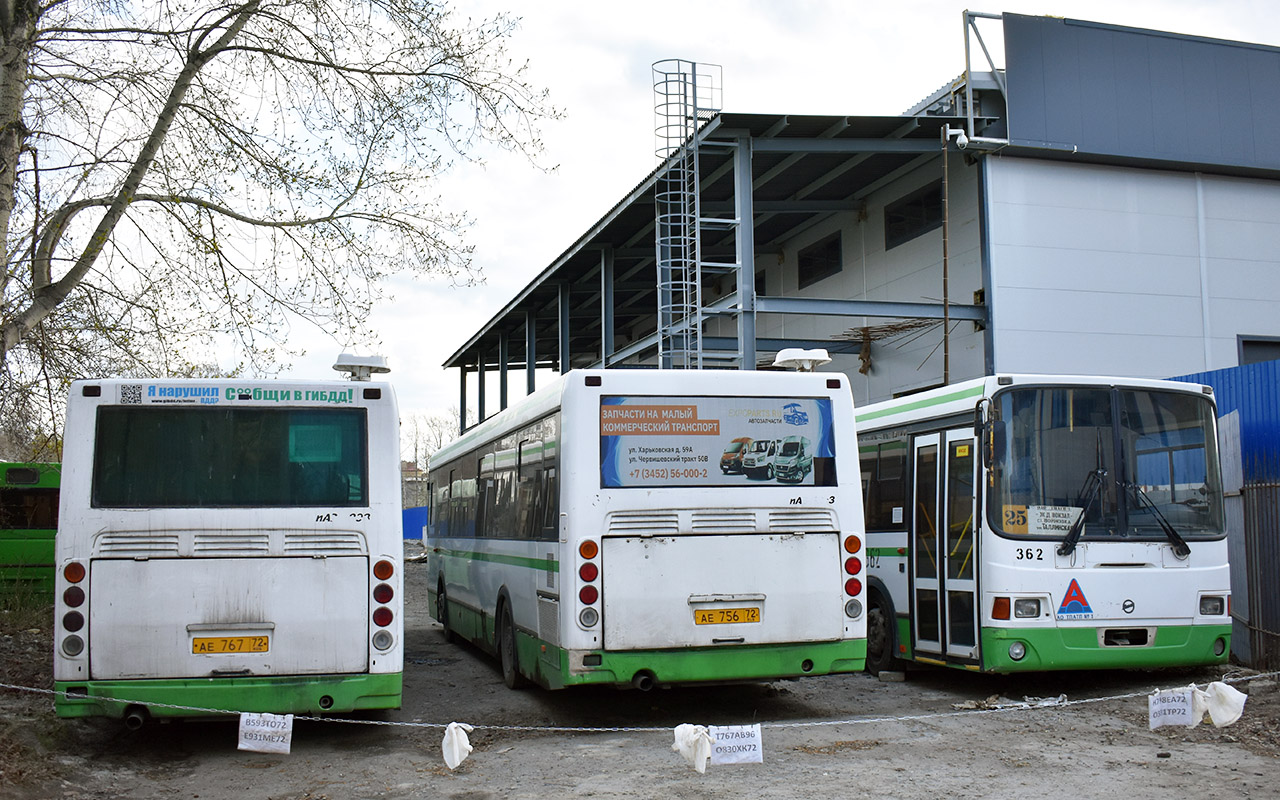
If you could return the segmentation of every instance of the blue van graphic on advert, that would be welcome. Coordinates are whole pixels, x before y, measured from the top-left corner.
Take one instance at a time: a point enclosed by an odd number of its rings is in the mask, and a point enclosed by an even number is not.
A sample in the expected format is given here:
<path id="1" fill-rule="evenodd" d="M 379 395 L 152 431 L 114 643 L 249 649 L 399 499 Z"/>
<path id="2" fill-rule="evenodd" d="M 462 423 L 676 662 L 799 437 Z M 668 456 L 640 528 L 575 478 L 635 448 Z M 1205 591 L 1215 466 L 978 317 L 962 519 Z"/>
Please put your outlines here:
<path id="1" fill-rule="evenodd" d="M 783 419 L 785 423 L 792 425 L 800 426 L 808 424 L 808 416 L 806 412 L 802 411 L 799 403 L 790 403 L 783 406 Z"/>

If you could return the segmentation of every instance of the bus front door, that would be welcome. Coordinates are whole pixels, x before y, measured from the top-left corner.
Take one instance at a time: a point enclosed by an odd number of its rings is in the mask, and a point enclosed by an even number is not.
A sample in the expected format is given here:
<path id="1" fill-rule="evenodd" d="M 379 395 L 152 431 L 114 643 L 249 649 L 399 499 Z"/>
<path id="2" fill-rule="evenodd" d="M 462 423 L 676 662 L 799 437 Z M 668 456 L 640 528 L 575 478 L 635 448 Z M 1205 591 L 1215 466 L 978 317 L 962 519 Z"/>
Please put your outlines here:
<path id="1" fill-rule="evenodd" d="M 972 430 L 957 429 L 943 433 L 917 436 L 914 443 L 914 506 L 911 541 L 913 650 L 924 659 L 966 664 L 978 663 L 976 583 L 975 486 L 976 450 Z"/>

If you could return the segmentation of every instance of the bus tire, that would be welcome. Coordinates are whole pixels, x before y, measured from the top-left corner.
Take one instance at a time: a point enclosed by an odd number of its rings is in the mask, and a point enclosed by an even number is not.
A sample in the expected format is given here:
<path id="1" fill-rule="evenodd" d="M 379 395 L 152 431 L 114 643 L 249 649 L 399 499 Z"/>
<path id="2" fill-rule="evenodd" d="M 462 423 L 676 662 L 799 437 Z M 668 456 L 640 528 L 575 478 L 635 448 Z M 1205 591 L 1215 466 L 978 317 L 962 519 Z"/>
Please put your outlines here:
<path id="1" fill-rule="evenodd" d="M 436 603 L 436 616 L 443 629 L 443 636 L 446 643 L 453 643 L 457 640 L 457 636 L 452 630 L 449 624 L 448 605 L 444 583 L 441 581 L 438 588 Z"/>
<path id="2" fill-rule="evenodd" d="M 509 689 L 516 690 L 525 688 L 530 684 L 525 676 L 520 672 L 516 639 L 516 633 L 509 605 L 503 602 L 501 611 L 498 635 L 498 651 L 504 683 Z"/>
<path id="3" fill-rule="evenodd" d="M 895 639 L 893 628 L 893 609 L 877 591 L 871 591 L 868 597 L 866 672 L 877 676 L 883 671 L 893 670 L 898 667 L 899 662 L 894 653 Z"/>

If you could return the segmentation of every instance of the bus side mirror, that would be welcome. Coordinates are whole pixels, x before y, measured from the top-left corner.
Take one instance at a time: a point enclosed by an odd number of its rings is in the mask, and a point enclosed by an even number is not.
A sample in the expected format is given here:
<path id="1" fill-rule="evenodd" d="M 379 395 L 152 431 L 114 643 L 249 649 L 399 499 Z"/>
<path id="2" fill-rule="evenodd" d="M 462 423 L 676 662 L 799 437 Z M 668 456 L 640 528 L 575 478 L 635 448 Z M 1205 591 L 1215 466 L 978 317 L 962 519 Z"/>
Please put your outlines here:
<path id="1" fill-rule="evenodd" d="M 988 418 L 988 413 L 991 407 L 990 399 L 984 399 L 976 405 L 974 415 L 974 427 L 979 439 L 983 467 L 989 469 L 994 461 L 996 453 L 1003 451 L 1006 443 L 1006 423 L 1002 420 Z"/>

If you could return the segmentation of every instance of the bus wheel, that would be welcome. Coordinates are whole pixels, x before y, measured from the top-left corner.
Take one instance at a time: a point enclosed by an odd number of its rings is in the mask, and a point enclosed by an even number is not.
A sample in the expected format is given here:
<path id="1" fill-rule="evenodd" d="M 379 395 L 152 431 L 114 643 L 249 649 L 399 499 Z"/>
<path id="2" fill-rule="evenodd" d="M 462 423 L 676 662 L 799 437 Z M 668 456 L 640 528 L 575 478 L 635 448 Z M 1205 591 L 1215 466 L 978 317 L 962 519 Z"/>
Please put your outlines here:
<path id="1" fill-rule="evenodd" d="M 894 641 L 889 610 L 879 593 L 873 592 L 868 598 L 869 606 L 867 620 L 867 643 L 866 670 L 873 675 L 878 675 L 883 671 L 891 670 L 899 663 L 893 652 Z"/>
<path id="2" fill-rule="evenodd" d="M 516 646 L 516 634 L 509 606 L 504 602 L 501 613 L 498 648 L 504 683 L 509 689 L 516 690 L 526 688 L 529 684 L 524 675 L 519 671 L 518 656 Z"/>
<path id="3" fill-rule="evenodd" d="M 436 616 L 442 627 L 443 631 L 443 637 L 447 643 L 452 643 L 456 641 L 456 636 L 450 627 L 449 623 L 448 608 L 448 603 L 443 582 L 441 582 L 438 589 L 436 601 Z"/>

